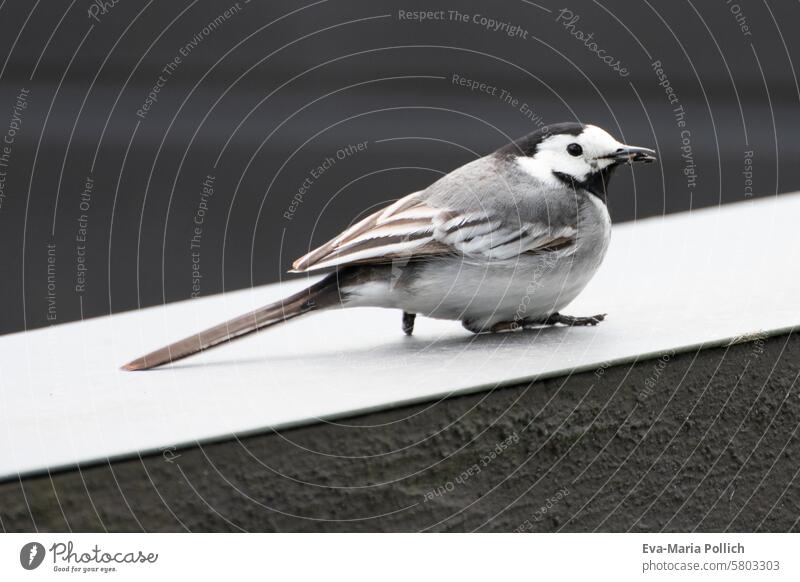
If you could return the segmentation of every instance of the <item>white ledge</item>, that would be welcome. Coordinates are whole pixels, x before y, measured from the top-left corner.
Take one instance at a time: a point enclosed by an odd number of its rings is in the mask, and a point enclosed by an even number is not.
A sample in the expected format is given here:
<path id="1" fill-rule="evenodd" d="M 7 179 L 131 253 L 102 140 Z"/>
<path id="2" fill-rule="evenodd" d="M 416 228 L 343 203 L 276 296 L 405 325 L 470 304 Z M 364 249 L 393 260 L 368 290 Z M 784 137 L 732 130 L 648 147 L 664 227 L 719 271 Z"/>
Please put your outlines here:
<path id="1" fill-rule="evenodd" d="M 0 478 L 4 478 L 306 423 L 489 388 L 501 385 L 623 363 L 658 354 L 724 344 L 733 339 L 786 332 L 800 323 L 800 286 L 797 223 L 800 212 L 800 193 L 615 226 L 608 258 L 585 292 L 563 312 L 575 315 L 610 314 L 597 328 L 550 328 L 535 332 L 473 337 L 457 323 L 418 318 L 414 337 L 402 336 L 399 311 L 356 309 L 312 315 L 160 370 L 135 373 L 118 371 L 119 365 L 147 351 L 290 293 L 307 281 L 296 281 L 0 337 L 0 420 L 6 441 L 0 449 Z"/>

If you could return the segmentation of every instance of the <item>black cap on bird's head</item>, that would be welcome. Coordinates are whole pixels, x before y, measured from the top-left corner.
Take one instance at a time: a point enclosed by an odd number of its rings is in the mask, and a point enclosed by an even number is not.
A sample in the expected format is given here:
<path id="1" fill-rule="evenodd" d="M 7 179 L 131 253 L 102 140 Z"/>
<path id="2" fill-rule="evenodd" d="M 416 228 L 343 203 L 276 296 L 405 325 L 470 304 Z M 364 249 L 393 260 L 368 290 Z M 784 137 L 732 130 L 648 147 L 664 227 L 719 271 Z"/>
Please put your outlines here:
<path id="1" fill-rule="evenodd" d="M 537 152 L 537 147 L 541 142 L 550 137 L 556 135 L 570 135 L 576 137 L 580 135 L 584 130 L 586 125 L 576 122 L 563 122 L 542 127 L 522 137 L 515 140 L 499 150 L 499 152 L 515 156 L 532 156 Z"/>

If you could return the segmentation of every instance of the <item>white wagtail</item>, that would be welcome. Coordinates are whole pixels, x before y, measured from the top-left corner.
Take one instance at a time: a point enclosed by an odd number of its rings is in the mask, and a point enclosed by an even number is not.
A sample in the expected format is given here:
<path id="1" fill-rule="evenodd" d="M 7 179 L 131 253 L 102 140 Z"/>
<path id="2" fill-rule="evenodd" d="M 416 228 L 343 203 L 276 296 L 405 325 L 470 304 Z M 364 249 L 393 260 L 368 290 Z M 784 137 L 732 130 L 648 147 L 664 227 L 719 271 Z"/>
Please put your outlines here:
<path id="1" fill-rule="evenodd" d="M 451 172 L 424 189 L 406 196 L 351 226 L 337 237 L 295 261 L 292 272 L 301 273 L 332 268 L 336 270 L 303 291 L 155 351 L 125 365 L 126 370 L 147 369 L 182 358 L 304 314 L 324 309 L 367 306 L 402 309 L 402 331 L 411 336 L 416 315 L 461 321 L 465 328 L 473 333 L 508 331 L 546 325 L 597 325 L 605 316 L 573 317 L 558 312 L 581 292 L 601 264 L 609 244 L 611 224 L 606 204 L 607 182 L 617 165 L 656 160 L 653 149 L 623 145 L 599 127 L 575 123 L 563 123 L 547 126 Z"/>

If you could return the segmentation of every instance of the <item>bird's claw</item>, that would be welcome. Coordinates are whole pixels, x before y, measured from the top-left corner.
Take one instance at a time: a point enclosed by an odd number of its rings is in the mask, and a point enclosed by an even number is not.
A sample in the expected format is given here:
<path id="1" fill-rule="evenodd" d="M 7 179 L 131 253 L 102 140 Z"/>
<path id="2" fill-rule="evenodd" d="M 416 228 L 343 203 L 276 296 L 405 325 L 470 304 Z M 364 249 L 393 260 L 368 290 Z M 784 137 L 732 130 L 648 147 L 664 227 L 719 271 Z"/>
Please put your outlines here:
<path id="1" fill-rule="evenodd" d="M 546 323 L 551 325 L 560 324 L 567 326 L 595 326 L 604 320 L 607 314 L 598 314 L 593 316 L 583 317 L 576 317 L 564 315 L 558 313 L 554 313 L 546 319 Z"/>

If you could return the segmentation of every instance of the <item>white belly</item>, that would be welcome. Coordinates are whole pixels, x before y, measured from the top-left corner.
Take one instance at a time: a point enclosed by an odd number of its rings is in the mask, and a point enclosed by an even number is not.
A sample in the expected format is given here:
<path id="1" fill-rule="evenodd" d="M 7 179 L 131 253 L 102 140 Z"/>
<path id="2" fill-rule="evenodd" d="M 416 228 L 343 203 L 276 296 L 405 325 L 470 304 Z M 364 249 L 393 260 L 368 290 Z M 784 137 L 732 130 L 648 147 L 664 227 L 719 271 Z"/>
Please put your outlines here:
<path id="1" fill-rule="evenodd" d="M 511 260 L 488 262 L 456 256 L 406 264 L 396 264 L 386 268 L 386 277 L 355 289 L 350 304 L 396 308 L 409 312 L 436 318 L 459 320 L 469 323 L 470 329 L 486 330 L 500 322 L 541 321 L 568 305 L 584 288 L 595 273 L 605 255 L 610 237 L 610 219 L 603 203 L 591 196 L 592 202 L 585 206 L 576 244 L 573 248 L 536 254 L 525 253 Z"/>
<path id="2" fill-rule="evenodd" d="M 404 310 L 432 317 L 467 321 L 476 329 L 488 329 L 496 323 L 527 320 L 540 321 L 570 303 L 587 284 L 596 269 L 587 269 L 578 256 L 557 257 L 555 253 L 541 255 L 526 255 L 513 262 L 477 264 L 464 263 L 454 259 L 451 263 L 428 267 L 421 273 L 408 298 Z"/>

